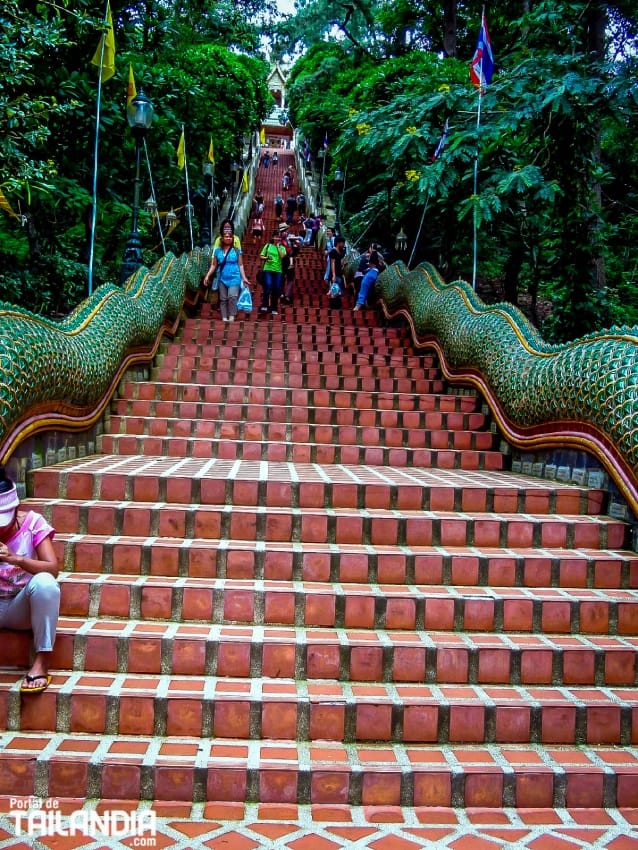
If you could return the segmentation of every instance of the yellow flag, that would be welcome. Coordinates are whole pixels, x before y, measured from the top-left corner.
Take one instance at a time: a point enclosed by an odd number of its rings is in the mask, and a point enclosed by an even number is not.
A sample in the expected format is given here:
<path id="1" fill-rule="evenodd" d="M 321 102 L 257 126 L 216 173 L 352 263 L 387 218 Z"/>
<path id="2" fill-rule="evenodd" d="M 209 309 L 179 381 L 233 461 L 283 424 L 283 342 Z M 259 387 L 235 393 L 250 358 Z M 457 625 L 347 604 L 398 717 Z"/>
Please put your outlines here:
<path id="1" fill-rule="evenodd" d="M 243 193 L 247 193 L 249 189 L 247 174 L 244 170 L 242 179 L 241 190 Z"/>
<path id="2" fill-rule="evenodd" d="M 185 140 L 184 131 L 183 129 L 180 138 L 177 149 L 177 163 L 179 168 L 183 169 L 185 165 Z"/>
<path id="3" fill-rule="evenodd" d="M 213 165 L 215 164 L 214 151 L 212 136 L 211 135 L 208 153 L 208 159 Z"/>
<path id="4" fill-rule="evenodd" d="M 101 77 L 103 81 L 110 79 L 115 73 L 115 45 L 113 25 L 110 3 L 107 3 L 106 20 L 108 28 L 101 36 L 100 41 L 93 57 L 91 63 L 101 68 Z"/>
<path id="5" fill-rule="evenodd" d="M 266 140 L 265 133 L 265 129 L 262 127 L 260 131 L 260 137 L 259 135 L 260 143 L 261 144 L 265 144 Z"/>
<path id="6" fill-rule="evenodd" d="M 132 66 L 130 63 L 129 68 L 129 74 L 127 90 L 127 106 L 130 105 L 131 101 L 137 96 L 137 92 L 134 77 Z"/>
<path id="7" fill-rule="evenodd" d="M 17 218 L 21 217 L 13 210 L 2 189 L 0 187 L 0 208 L 6 212 L 11 216 Z"/>

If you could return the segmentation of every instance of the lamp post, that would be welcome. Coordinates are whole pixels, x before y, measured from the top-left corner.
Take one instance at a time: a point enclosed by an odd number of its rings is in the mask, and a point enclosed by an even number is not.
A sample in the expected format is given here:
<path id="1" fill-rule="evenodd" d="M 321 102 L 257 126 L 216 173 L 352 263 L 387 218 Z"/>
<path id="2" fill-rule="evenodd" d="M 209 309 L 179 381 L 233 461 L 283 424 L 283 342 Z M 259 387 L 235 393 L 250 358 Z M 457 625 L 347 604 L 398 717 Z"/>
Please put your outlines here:
<path id="1" fill-rule="evenodd" d="M 211 241 L 212 229 L 213 199 L 213 181 L 214 167 L 213 163 L 208 160 L 202 164 L 202 173 L 204 178 L 206 194 L 204 205 L 204 209 L 203 220 L 200 238 L 200 243 L 202 247 L 210 246 Z"/>
<path id="2" fill-rule="evenodd" d="M 401 226 L 399 232 L 396 236 L 395 243 L 395 250 L 399 253 L 403 253 L 407 250 L 408 238 Z"/>
<path id="3" fill-rule="evenodd" d="M 323 218 L 323 200 L 324 180 L 325 174 L 326 152 L 324 148 L 321 148 L 317 154 L 318 160 L 320 158 L 322 165 L 319 192 L 317 200 L 318 214 Z"/>
<path id="4" fill-rule="evenodd" d="M 238 176 L 242 166 L 234 159 L 231 166 L 231 207 L 234 215 L 234 208 L 236 193 L 236 185 L 238 181 Z"/>
<path id="5" fill-rule="evenodd" d="M 333 178 L 339 195 L 336 218 L 334 226 L 336 236 L 337 235 L 341 235 L 341 227 L 340 223 L 343 200 L 345 188 L 345 175 L 340 166 L 336 166 Z"/>
<path id="6" fill-rule="evenodd" d="M 154 110 L 151 102 L 141 89 L 127 107 L 127 118 L 135 139 L 135 172 L 131 230 L 124 252 L 121 273 L 121 283 L 124 284 L 129 277 L 142 265 L 142 250 L 141 241 L 138 229 L 138 220 L 140 204 L 140 192 L 141 180 L 140 175 L 142 144 L 145 135 L 152 123 Z"/>

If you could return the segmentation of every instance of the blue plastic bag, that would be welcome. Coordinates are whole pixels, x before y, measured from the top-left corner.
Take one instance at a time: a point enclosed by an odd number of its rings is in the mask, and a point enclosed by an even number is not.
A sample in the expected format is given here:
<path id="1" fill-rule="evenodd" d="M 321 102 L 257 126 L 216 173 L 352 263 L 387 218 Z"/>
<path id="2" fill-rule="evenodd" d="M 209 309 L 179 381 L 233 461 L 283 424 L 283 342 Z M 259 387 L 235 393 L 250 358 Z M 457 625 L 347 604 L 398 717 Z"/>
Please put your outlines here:
<path id="1" fill-rule="evenodd" d="M 252 311 L 253 307 L 252 296 L 249 288 L 244 285 L 242 285 L 237 303 L 237 309 L 249 313 Z"/>

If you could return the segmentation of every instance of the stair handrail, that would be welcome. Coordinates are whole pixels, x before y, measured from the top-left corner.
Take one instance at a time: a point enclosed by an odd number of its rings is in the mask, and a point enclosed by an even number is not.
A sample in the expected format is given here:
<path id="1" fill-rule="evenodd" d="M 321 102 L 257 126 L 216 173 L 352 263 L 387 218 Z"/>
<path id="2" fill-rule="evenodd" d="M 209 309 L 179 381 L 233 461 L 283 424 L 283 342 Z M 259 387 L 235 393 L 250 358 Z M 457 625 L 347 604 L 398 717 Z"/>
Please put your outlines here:
<path id="1" fill-rule="evenodd" d="M 604 329 L 563 344 L 548 344 L 518 308 L 506 302 L 487 306 L 467 282 L 460 280 L 447 284 L 432 265 L 423 262 L 411 271 L 399 260 L 380 274 L 376 284 L 381 306 L 387 318 L 404 317 L 409 324 L 415 346 L 436 349 L 446 380 L 471 384 L 481 392 L 506 440 L 516 447 L 530 451 L 561 448 L 577 448 L 595 456 L 620 491 L 633 513 L 638 515 L 638 328 L 625 326 Z"/>
<path id="2" fill-rule="evenodd" d="M 6 464 L 21 443 L 34 434 L 47 430 L 84 431 L 98 421 L 116 390 L 121 376 L 136 362 L 151 362 L 164 334 L 175 334 L 185 305 L 197 303 L 202 294 L 201 281 L 209 262 L 207 252 L 198 248 L 177 258 L 169 253 L 149 269 L 142 267 L 121 287 L 111 284 L 102 285 L 61 322 L 53 321 L 11 304 L 0 302 L 0 461 Z"/>

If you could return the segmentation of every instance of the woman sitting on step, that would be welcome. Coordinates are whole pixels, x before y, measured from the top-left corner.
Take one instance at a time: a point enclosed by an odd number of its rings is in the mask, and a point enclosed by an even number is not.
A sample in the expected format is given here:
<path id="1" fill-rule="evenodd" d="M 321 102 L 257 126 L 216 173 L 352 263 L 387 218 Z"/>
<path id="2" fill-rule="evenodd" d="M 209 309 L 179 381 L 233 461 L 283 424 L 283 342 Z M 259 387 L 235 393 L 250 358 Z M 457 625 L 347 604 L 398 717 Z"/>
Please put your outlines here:
<path id="1" fill-rule="evenodd" d="M 19 499 L 15 484 L 6 475 L 4 467 L 0 465 L 0 628 L 20 630 L 33 629 L 35 654 L 31 668 L 24 678 L 19 691 L 25 694 L 35 694 L 47 689 L 51 679 L 48 673 L 50 654 L 54 646 L 59 610 L 60 591 L 57 581 L 58 565 L 52 541 L 54 530 L 40 514 L 32 511 L 19 511 Z"/>

